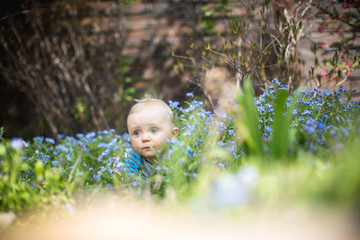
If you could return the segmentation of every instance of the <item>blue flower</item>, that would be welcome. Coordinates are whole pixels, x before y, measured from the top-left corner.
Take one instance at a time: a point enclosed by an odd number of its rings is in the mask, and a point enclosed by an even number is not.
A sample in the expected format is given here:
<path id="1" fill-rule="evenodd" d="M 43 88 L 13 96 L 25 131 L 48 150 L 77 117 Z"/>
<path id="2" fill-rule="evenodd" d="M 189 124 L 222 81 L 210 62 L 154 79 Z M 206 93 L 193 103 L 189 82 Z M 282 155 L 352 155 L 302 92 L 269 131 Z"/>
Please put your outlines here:
<path id="1" fill-rule="evenodd" d="M 308 92 L 304 90 L 301 90 L 301 94 L 306 96 Z"/>
<path id="2" fill-rule="evenodd" d="M 84 137 L 84 134 L 82 133 L 77 133 L 76 135 L 77 139 L 78 137 L 79 139 Z"/>
<path id="3" fill-rule="evenodd" d="M 281 84 L 280 87 L 281 88 L 285 90 L 289 89 L 288 88 L 288 85 L 284 84 Z"/>
<path id="4" fill-rule="evenodd" d="M 265 104 L 266 110 L 270 113 L 274 111 L 274 107 L 270 104 L 266 103 L 268 104 Z"/>
<path id="5" fill-rule="evenodd" d="M 311 115 L 312 111 L 310 110 L 306 110 L 302 112 L 302 115 Z"/>
<path id="6" fill-rule="evenodd" d="M 314 121 L 313 119 L 309 119 L 306 123 L 307 124 L 303 125 L 303 129 L 306 133 L 310 135 L 314 133 L 315 131 Z"/>
<path id="7" fill-rule="evenodd" d="M 273 129 L 271 128 L 272 127 L 267 125 L 264 127 L 265 131 L 269 133 L 273 131 Z"/>
<path id="8" fill-rule="evenodd" d="M 331 129 L 329 132 L 330 136 L 335 136 L 337 132 L 335 131 L 337 130 Z"/>
<path id="9" fill-rule="evenodd" d="M 188 94 L 187 92 L 185 96 L 191 98 L 195 97 L 194 96 L 194 94 L 190 92 L 188 92 Z"/>
<path id="10" fill-rule="evenodd" d="M 228 141 L 229 145 L 227 149 L 227 150 L 229 153 L 233 153 L 237 151 L 237 146 L 235 141 Z"/>
<path id="11" fill-rule="evenodd" d="M 36 136 L 38 137 L 34 137 L 34 141 L 39 142 L 43 142 L 44 141 L 44 137 L 40 136 Z"/>
<path id="12" fill-rule="evenodd" d="M 329 91 L 325 89 L 324 92 L 325 96 L 332 96 L 332 95 Z"/>
<path id="13" fill-rule="evenodd" d="M 201 101 L 194 100 L 193 102 L 192 100 L 192 105 L 197 108 L 199 108 L 205 104 Z"/>
<path id="14" fill-rule="evenodd" d="M 224 163 L 220 162 L 219 161 L 218 165 L 220 168 L 225 169 L 226 165 Z"/>
<path id="15" fill-rule="evenodd" d="M 319 121 L 317 125 L 317 128 L 320 129 L 325 129 L 326 128 L 326 124 L 321 121 Z"/>
<path id="16" fill-rule="evenodd" d="M 180 103 L 177 101 L 172 101 L 170 100 L 168 101 L 170 108 L 178 108 L 178 107 Z"/>
<path id="17" fill-rule="evenodd" d="M 100 148 L 108 148 L 109 147 L 108 143 L 107 143 L 102 142 L 98 144 L 97 147 Z"/>
<path id="18" fill-rule="evenodd" d="M 55 144 L 55 140 L 51 138 L 45 138 L 45 142 L 49 143 L 53 145 Z"/>
<path id="19" fill-rule="evenodd" d="M 183 132 L 182 135 L 185 136 L 191 136 L 191 133 L 187 131 L 185 132 Z"/>
<path id="20" fill-rule="evenodd" d="M 258 105 L 257 110 L 259 113 L 264 113 L 265 112 L 265 108 L 263 106 L 259 106 Z"/>
<path id="21" fill-rule="evenodd" d="M 97 135 L 96 134 L 95 132 L 91 132 L 87 133 L 85 137 L 88 139 L 93 138 Z"/>
<path id="22" fill-rule="evenodd" d="M 75 142 L 75 138 L 71 136 L 66 136 L 65 139 L 66 141 L 71 142 Z"/>
<path id="23" fill-rule="evenodd" d="M 62 139 L 65 137 L 64 134 L 59 134 L 58 133 L 57 138 Z"/>
<path id="24" fill-rule="evenodd" d="M 11 138 L 10 144 L 13 149 L 22 149 L 24 146 L 24 141 L 20 138 L 13 138 L 12 140 Z"/>
<path id="25" fill-rule="evenodd" d="M 276 80 L 278 79 L 273 79 L 271 82 L 275 84 L 280 86 L 282 84 L 278 81 Z"/>
<path id="26" fill-rule="evenodd" d="M 93 176 L 94 180 L 100 180 L 102 177 L 99 175 L 94 174 Z"/>

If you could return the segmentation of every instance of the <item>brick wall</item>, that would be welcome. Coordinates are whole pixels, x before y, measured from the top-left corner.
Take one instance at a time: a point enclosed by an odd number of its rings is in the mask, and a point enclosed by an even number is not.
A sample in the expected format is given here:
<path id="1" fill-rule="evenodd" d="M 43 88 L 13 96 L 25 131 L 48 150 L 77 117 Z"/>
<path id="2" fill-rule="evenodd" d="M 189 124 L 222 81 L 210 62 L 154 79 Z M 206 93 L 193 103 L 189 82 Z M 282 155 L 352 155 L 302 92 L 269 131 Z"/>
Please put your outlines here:
<path id="1" fill-rule="evenodd" d="M 131 58 L 135 60 L 131 68 L 131 73 L 135 80 L 140 79 L 135 82 L 135 87 L 150 89 L 155 88 L 154 91 L 160 91 L 167 99 L 180 97 L 186 87 L 186 83 L 192 76 L 177 75 L 171 70 L 176 62 L 169 50 L 171 49 L 180 53 L 184 53 L 189 46 L 190 39 L 200 37 L 199 28 L 199 21 L 201 14 L 201 7 L 213 5 L 219 1 L 181 1 L 161 0 L 159 1 L 138 1 L 134 4 L 125 6 L 121 6 L 122 18 L 122 28 L 126 29 L 127 38 L 124 51 L 122 52 L 123 56 Z M 314 63 L 315 58 L 311 51 L 311 45 L 315 42 L 320 41 L 326 43 L 334 40 L 335 35 L 331 35 L 327 32 L 318 33 L 316 24 L 311 26 L 305 26 L 309 31 L 299 45 L 299 54 L 305 64 L 301 67 L 303 75 L 301 79 L 301 85 L 307 84 L 309 88 L 315 87 L 316 83 L 309 80 L 308 72 L 310 68 Z M 346 88 L 354 87 L 359 89 L 360 85 L 360 71 L 357 70 L 349 77 L 347 81 L 339 85 L 334 82 L 324 82 L 322 87 L 332 90 L 340 87 L 340 85 Z M 215 23 L 215 30 L 222 33 L 229 30 L 224 28 L 224 19 L 219 18 Z M 239 5 L 239 9 L 233 9 L 233 16 L 241 16 L 244 12 Z M 103 2 L 102 8 L 115 7 L 114 1 Z M 109 19 L 107 25 L 106 21 L 102 22 L 100 29 L 106 32 L 106 26 L 111 26 Z M 323 57 L 320 53 L 317 56 L 321 61 Z M 318 69 L 314 71 L 319 73 L 325 69 Z M 355 44 L 360 46 L 360 39 Z M 90 20 L 88 24 L 93 24 Z"/>
<path id="2" fill-rule="evenodd" d="M 202 6 L 211 5 L 219 1 L 214 0 L 208 1 L 201 1 L 159 0 L 155 1 L 138 0 L 135 4 L 125 5 L 113 0 L 109 1 L 81 1 L 77 7 L 77 14 L 78 24 L 91 33 L 86 41 L 90 44 L 96 44 L 100 42 L 105 42 L 104 53 L 109 59 L 122 58 L 131 58 L 130 71 L 126 74 L 134 80 L 131 84 L 140 92 L 145 90 L 162 95 L 165 100 L 171 99 L 179 101 L 188 90 L 200 90 L 196 85 L 189 83 L 192 77 L 191 70 L 194 66 L 190 61 L 187 67 L 187 74 L 176 74 L 173 70 L 177 60 L 171 55 L 170 49 L 180 54 L 184 54 L 190 43 L 191 39 L 202 37 L 198 27 Z M 15 134 L 16 129 L 20 129 L 29 124 L 34 124 L 29 116 L 36 115 L 28 111 L 32 107 L 24 106 L 25 96 L 20 94 L 17 90 L 8 85 L 6 88 L 2 86 L 1 98 L 2 102 L 1 109 L 1 124 L 6 121 L 11 123 L 11 131 Z M 304 62 L 302 84 L 308 84 L 314 86 L 314 82 L 307 82 L 309 69 L 314 62 L 314 56 L 310 49 L 313 42 L 319 41 L 328 42 L 335 37 L 326 32 L 320 33 L 316 30 L 316 26 L 312 26 L 311 30 L 299 47 L 299 53 Z M 346 88 L 354 87 L 360 90 L 360 71 L 356 70 L 347 81 L 340 85 Z M 228 31 L 223 23 L 227 20 L 219 17 L 215 23 L 215 28 L 219 33 Z M 106 37 L 110 33 L 118 30 L 118 41 L 121 41 L 122 48 L 118 48 L 120 43 Z M 341 86 L 333 82 L 323 83 L 323 87 L 331 90 Z M 243 13 L 243 9 L 233 9 L 234 15 L 241 16 Z M 98 62 L 100 68 L 107 63 L 102 60 Z M 360 46 L 359 39 L 355 45 Z M 18 114 L 11 115 L 11 111 Z"/>

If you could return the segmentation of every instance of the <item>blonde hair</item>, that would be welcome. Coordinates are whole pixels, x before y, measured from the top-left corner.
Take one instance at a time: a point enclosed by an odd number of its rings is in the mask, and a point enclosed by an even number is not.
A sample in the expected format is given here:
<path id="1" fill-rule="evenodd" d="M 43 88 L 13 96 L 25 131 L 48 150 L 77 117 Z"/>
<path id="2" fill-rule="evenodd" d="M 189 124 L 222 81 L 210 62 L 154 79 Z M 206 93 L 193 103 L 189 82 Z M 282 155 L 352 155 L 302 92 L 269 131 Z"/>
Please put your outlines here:
<path id="1" fill-rule="evenodd" d="M 168 104 L 167 104 L 162 100 L 151 95 L 147 93 L 146 93 L 142 99 L 135 99 L 136 104 L 132 106 L 129 112 L 128 116 L 134 113 L 139 111 L 145 107 L 150 106 L 158 106 L 162 108 L 166 113 L 169 117 L 171 122 L 174 124 L 174 118 L 173 113 L 171 109 Z"/>

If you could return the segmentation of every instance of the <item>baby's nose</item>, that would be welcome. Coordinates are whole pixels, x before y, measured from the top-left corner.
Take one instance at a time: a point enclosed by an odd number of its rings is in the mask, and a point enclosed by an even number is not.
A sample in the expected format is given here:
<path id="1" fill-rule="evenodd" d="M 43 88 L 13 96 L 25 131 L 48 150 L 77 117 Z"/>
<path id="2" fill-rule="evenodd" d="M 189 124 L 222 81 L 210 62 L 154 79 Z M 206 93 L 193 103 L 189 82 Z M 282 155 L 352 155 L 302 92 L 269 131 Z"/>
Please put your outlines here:
<path id="1" fill-rule="evenodd" d="M 149 141 L 150 139 L 150 138 L 149 134 L 144 133 L 142 136 L 142 140 L 145 141 Z"/>

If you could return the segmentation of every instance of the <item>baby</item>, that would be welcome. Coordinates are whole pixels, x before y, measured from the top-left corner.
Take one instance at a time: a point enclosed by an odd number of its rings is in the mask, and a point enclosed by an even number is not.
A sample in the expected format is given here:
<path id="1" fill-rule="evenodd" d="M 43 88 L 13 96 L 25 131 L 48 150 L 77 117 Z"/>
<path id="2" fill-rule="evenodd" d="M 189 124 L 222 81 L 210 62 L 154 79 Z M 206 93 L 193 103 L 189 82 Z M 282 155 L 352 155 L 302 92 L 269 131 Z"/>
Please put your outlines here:
<path id="1" fill-rule="evenodd" d="M 156 153 L 155 151 L 160 149 L 163 142 L 167 139 L 173 139 L 178 135 L 179 129 L 175 126 L 173 114 L 169 106 L 162 100 L 147 96 L 139 101 L 131 108 L 127 120 L 127 128 L 134 151 L 124 160 L 124 165 L 128 173 L 138 173 L 141 171 L 142 177 L 148 177 L 152 175 L 153 170 L 153 166 L 155 163 Z"/>

